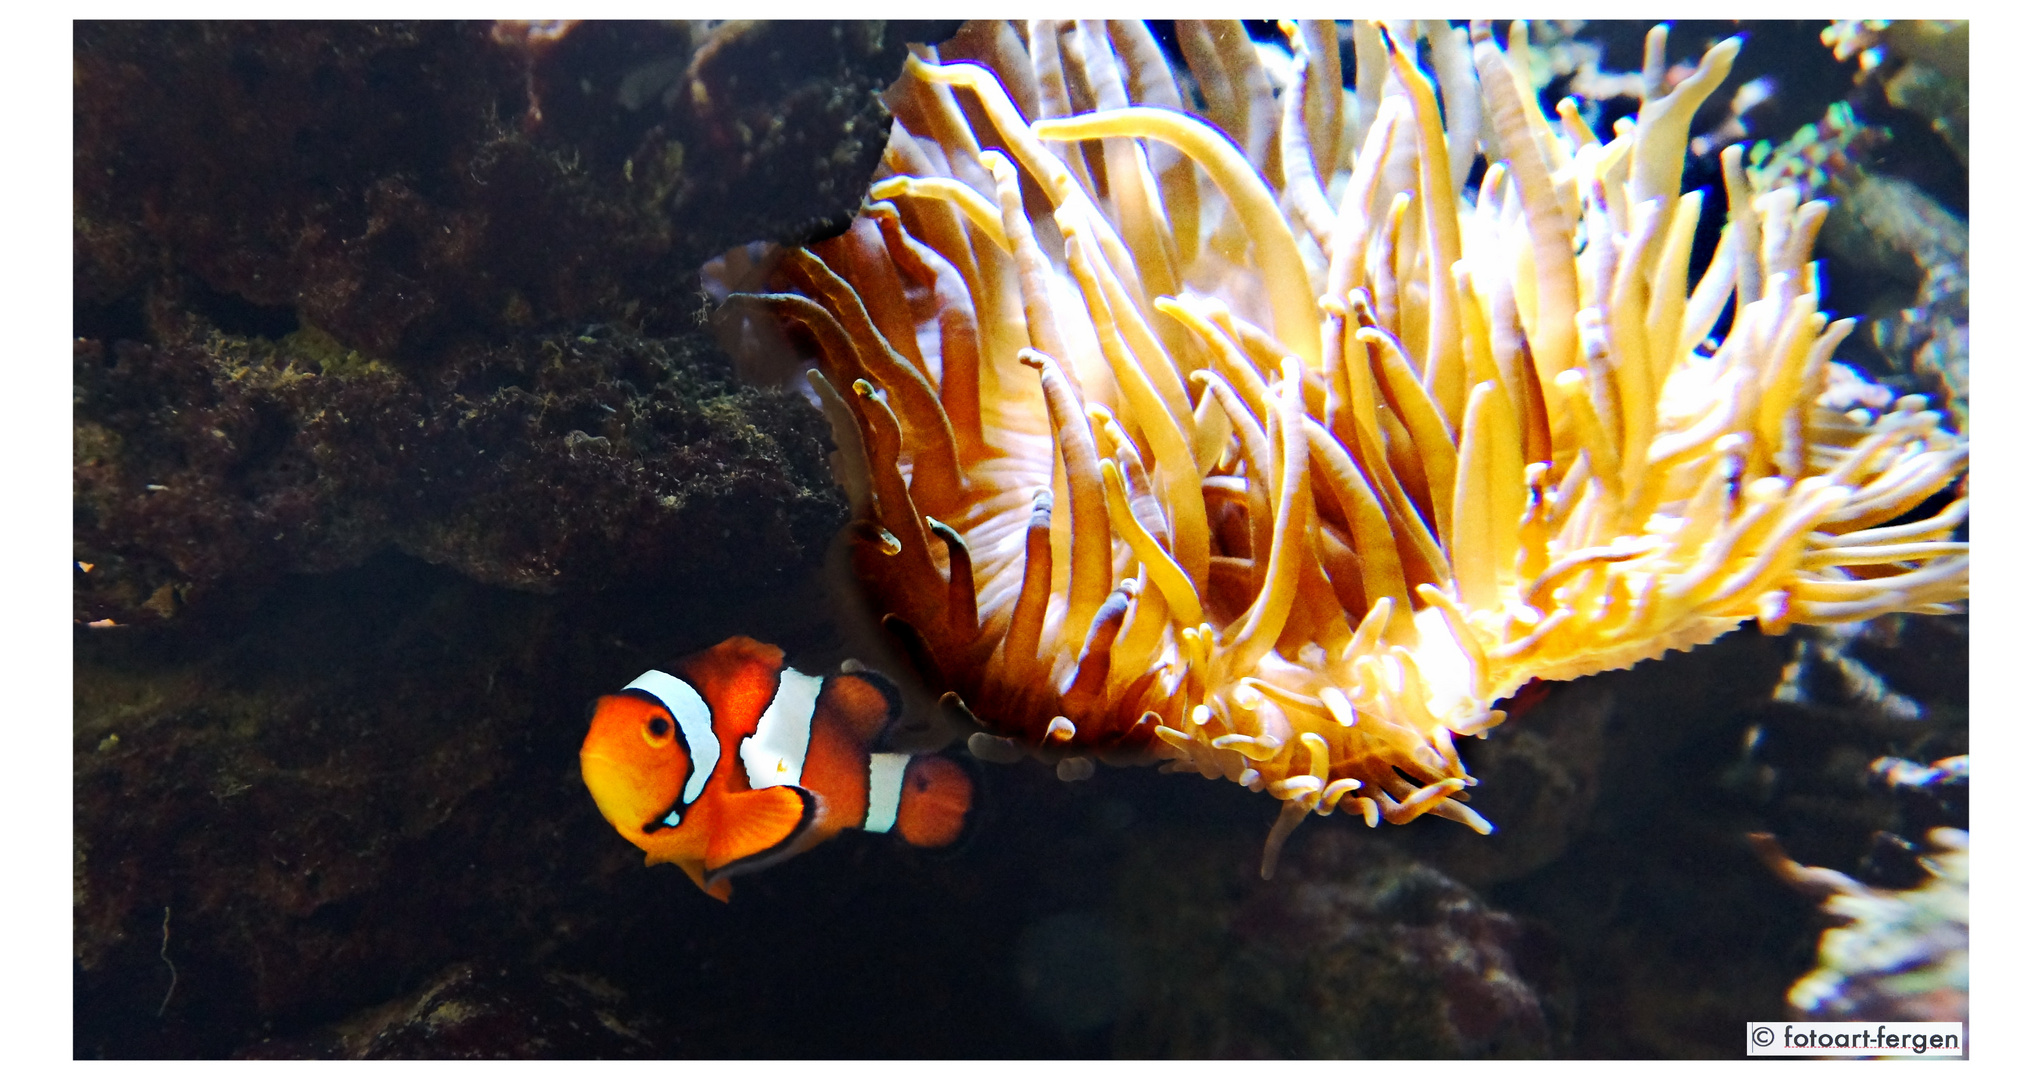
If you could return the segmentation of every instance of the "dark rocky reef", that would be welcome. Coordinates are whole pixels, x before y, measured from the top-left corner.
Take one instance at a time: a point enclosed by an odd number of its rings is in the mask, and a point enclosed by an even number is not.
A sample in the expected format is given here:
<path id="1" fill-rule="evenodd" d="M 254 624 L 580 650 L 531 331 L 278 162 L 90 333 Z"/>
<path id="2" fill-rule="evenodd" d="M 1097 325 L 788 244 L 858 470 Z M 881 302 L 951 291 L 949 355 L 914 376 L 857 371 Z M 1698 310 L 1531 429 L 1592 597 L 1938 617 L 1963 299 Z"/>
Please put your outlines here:
<path id="1" fill-rule="evenodd" d="M 821 463 L 826 427 L 797 399 L 739 389 L 702 333 L 697 267 L 720 250 L 754 239 L 804 240 L 843 226 L 860 201 L 890 122 L 878 95 L 898 71 L 907 41 L 936 28 L 902 24 L 179 24 L 79 23 L 76 28 L 74 272 L 76 513 L 77 619 L 128 623 L 168 617 L 216 592 L 257 592 L 280 572 L 334 570 L 389 545 L 514 588 L 600 587 L 661 575 L 775 571 L 815 562 L 842 504 Z M 758 541 L 723 556 L 702 540 L 741 527 Z"/>
<path id="2" fill-rule="evenodd" d="M 372 1060 L 429 1058 L 444 1059 L 628 1058 L 652 1056 L 667 1021 L 658 1015 L 617 1014 L 627 1000 L 623 992 L 595 977 L 554 971 L 490 970 L 461 962 L 434 976 L 418 993 L 370 1010 L 329 1031 L 294 1039 L 266 1039 L 237 1053 L 243 1059 L 343 1058 Z"/>
<path id="3" fill-rule="evenodd" d="M 1914 887 L 1925 875 L 1916 860 L 1926 830 L 1969 821 L 1962 798 L 1882 782 L 1869 766 L 1890 754 L 1927 762 L 1968 748 L 1967 643 L 1962 619 L 1885 617 L 1846 635 L 1806 630 L 1771 639 L 1749 627 L 1703 648 L 1552 688 L 1543 701 L 1517 703 L 1512 721 L 1461 750 L 1479 785 L 1469 794 L 1498 830 L 1488 837 L 1434 818 L 1369 833 L 1345 815 L 1307 820 L 1291 840 L 1270 883 L 1253 879 L 1261 832 L 1199 791 L 1158 798 L 1131 828 L 1144 835 L 1122 860 L 1112 922 L 1126 987 L 1110 1014 L 1113 1051 L 1134 1056 L 1707 1058 L 1737 1056 L 1747 1018 L 1786 1015 L 1785 993 L 1812 964 L 1823 923 L 1751 848 L 1748 833 L 1777 831 L 1798 858 L 1837 867 L 1887 889 Z M 1096 781 L 1124 789 L 1130 778 L 1115 770 Z M 1097 985 L 1098 964 L 1073 986 Z"/>
<path id="4" fill-rule="evenodd" d="M 938 26 L 891 23 L 611 23 L 543 26 L 460 23 L 84 23 L 75 27 L 75 260 L 81 337 L 138 336 L 151 300 L 207 311 L 229 332 L 313 324 L 349 346 L 415 371 L 433 366 L 435 344 L 462 330 L 621 320 L 661 333 L 687 326 L 696 310 L 695 267 L 722 249 L 761 238 L 796 242 L 843 227 L 858 204 L 891 121 L 876 95 L 897 75 L 907 41 L 943 36 Z"/>
<path id="5" fill-rule="evenodd" d="M 1141 1007 L 1116 1029 L 1115 1052 L 1125 1056 L 1289 1058 L 1544 1058 L 1567 1052 L 1565 977 L 1549 935 L 1487 905 L 1468 887 L 1358 829 L 1324 827 L 1295 845 L 1274 883 L 1256 881 L 1253 867 L 1238 859 L 1235 872 L 1181 873 L 1204 859 L 1189 836 L 1145 849 L 1124 872 L 1123 905 L 1141 972 Z"/>
<path id="6" fill-rule="evenodd" d="M 493 346 L 471 338 L 444 350 L 429 383 L 302 329 L 277 342 L 213 333 L 161 344 L 80 340 L 74 348 L 75 557 L 92 569 L 77 573 L 76 619 L 129 623 L 173 617 L 189 606 L 253 599 L 285 573 L 334 571 L 390 546 L 484 582 L 527 590 L 602 589 L 624 583 L 785 575 L 815 564 L 844 511 L 823 459 L 828 433 L 813 409 L 795 396 L 739 388 L 720 354 L 699 334 L 653 339 L 623 327 L 529 334 Z"/>
<path id="7" fill-rule="evenodd" d="M 572 761 L 588 696 L 669 654 L 742 631 L 815 647 L 828 606 L 811 579 L 845 510 L 825 463 L 827 424 L 798 396 L 741 386 L 702 325 L 698 266 L 724 247 L 760 238 L 798 242 L 843 226 L 860 201 L 890 124 L 880 97 L 913 40 L 942 37 L 946 26 L 892 23 L 481 24 L 79 23 L 74 27 L 74 930 L 75 1051 L 82 1056 L 216 1056 L 401 996 L 468 956 L 515 954 L 537 973 L 566 902 L 549 882 L 588 882 L 554 860 L 578 852 L 612 873 L 630 864 L 590 815 Z M 542 984 L 513 998 L 576 1003 Z M 286 1038 L 299 1053 L 342 1051 Z"/>

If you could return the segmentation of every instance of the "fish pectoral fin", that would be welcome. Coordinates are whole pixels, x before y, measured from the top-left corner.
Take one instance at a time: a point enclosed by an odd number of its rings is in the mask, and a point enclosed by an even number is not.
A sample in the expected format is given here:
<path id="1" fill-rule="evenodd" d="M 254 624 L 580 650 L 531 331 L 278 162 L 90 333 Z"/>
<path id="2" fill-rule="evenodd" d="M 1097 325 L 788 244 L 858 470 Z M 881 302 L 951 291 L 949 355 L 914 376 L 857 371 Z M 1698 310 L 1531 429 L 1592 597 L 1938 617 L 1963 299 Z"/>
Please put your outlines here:
<path id="1" fill-rule="evenodd" d="M 820 815 L 820 799 L 812 792 L 795 786 L 765 788 L 732 794 L 720 800 L 704 863 L 711 886 L 736 873 L 765 866 L 800 852 L 799 845 Z"/>

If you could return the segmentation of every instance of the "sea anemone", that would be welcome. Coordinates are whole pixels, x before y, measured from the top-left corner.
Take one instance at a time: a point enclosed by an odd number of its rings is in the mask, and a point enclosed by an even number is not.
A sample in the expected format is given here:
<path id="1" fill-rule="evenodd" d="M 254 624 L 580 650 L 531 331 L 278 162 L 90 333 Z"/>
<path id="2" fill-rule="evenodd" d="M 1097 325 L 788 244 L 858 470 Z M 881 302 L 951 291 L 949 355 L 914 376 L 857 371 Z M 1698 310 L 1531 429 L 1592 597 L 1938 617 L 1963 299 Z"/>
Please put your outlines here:
<path id="1" fill-rule="evenodd" d="M 1739 43 L 1722 42 L 1602 142 L 1566 101 L 1550 120 L 1529 81 L 1522 23 L 1502 50 L 1482 24 L 1363 24 L 1355 30 L 1357 86 L 1343 88 L 1332 23 L 1287 24 L 1289 57 L 1234 26 L 1180 23 L 1177 36 L 1204 112 L 1192 112 L 1164 54 L 1139 21 L 973 24 L 937 54 L 914 57 L 891 102 L 898 120 L 868 204 L 847 234 L 788 255 L 777 293 L 749 296 L 820 358 L 808 378 L 834 423 L 854 507 L 854 562 L 877 610 L 930 680 L 985 727 L 974 749 L 1151 761 L 1264 791 L 1284 802 L 1264 863 L 1306 813 L 1343 809 L 1373 824 L 1436 813 L 1484 832 L 1453 737 L 1482 734 L 1505 715 L 1492 706 L 1532 679 L 1569 679 L 1692 647 L 1754 618 L 1766 633 L 1896 611 L 1945 612 L 1968 595 L 1966 500 L 1891 526 L 1965 474 L 1968 449 L 1917 396 L 1875 410 L 1851 400 L 1854 376 L 1830 359 L 1853 325 L 1821 314 L 1811 248 L 1827 207 L 1784 190 L 1754 195 L 1737 146 L 1722 153 L 1729 212 L 1707 272 L 1689 283 L 1702 194 L 1679 192 L 1691 118 L 1728 73 Z M 1664 28 L 1648 37 L 1647 71 L 1664 70 Z M 1463 190 L 1478 153 L 1488 163 L 1471 201 Z M 1428 35 L 1434 80 L 1417 64 L 1417 33 Z"/>

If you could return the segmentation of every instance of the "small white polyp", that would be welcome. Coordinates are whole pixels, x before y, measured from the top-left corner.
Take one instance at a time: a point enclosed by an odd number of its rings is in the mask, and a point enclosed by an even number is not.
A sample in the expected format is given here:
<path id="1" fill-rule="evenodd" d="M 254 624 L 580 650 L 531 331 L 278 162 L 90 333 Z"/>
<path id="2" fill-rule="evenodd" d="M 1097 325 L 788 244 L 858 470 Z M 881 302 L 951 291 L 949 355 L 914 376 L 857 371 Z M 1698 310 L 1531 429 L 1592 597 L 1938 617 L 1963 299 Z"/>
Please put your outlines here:
<path id="1" fill-rule="evenodd" d="M 870 759 L 868 797 L 868 812 L 862 827 L 865 831 L 886 832 L 892 829 L 897 817 L 904 781 L 905 770 L 910 760 L 910 755 L 895 753 L 874 753 Z"/>
<path id="2" fill-rule="evenodd" d="M 683 792 L 682 804 L 691 804 L 699 797 L 720 759 L 720 747 L 714 733 L 710 708 L 699 693 L 686 682 L 662 671 L 650 670 L 637 677 L 625 688 L 648 692 L 661 701 L 673 716 L 686 744 L 692 765 L 692 771 Z"/>

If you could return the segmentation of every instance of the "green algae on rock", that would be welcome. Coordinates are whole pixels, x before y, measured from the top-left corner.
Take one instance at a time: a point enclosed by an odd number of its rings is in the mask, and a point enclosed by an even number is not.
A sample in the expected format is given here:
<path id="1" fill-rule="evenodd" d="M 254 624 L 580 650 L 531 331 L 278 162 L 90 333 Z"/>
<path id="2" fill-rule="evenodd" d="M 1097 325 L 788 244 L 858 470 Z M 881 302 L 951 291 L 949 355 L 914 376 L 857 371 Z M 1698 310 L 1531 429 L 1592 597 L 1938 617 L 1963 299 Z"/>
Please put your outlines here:
<path id="1" fill-rule="evenodd" d="M 344 361 L 301 345 L 305 330 L 280 343 L 221 335 L 166 345 L 78 343 L 74 355 L 77 402 L 75 547 L 91 571 L 77 574 L 76 619 L 125 623 L 169 616 L 222 591 L 247 597 L 285 573 L 337 570 L 390 545 L 490 583 L 540 591 L 738 573 L 771 577 L 815 561 L 844 510 L 823 463 L 824 425 L 797 397 L 736 386 L 706 337 L 645 338 L 620 329 L 525 337 L 494 347 L 467 342 L 447 350 L 435 382 L 423 385 L 380 361 Z M 730 530 L 750 538 L 742 549 L 722 542 Z"/>
<path id="2" fill-rule="evenodd" d="M 907 41 L 943 28 L 916 24 L 613 23 L 531 28 L 464 23 L 79 23 L 75 28 L 74 336 L 75 616 L 80 623 L 155 621 L 233 593 L 247 599 L 283 574 L 347 567 L 387 544 L 518 589 L 590 588 L 675 575 L 780 574 L 817 559 L 842 505 L 820 462 L 825 428 L 790 396 L 738 388 L 698 327 L 698 265 L 714 251 L 763 235 L 798 241 L 847 220 L 885 140 L 878 93 L 898 70 Z M 774 78 L 741 76 L 748 61 L 789 61 Z M 742 548 L 719 544 L 725 529 L 754 538 Z"/>

